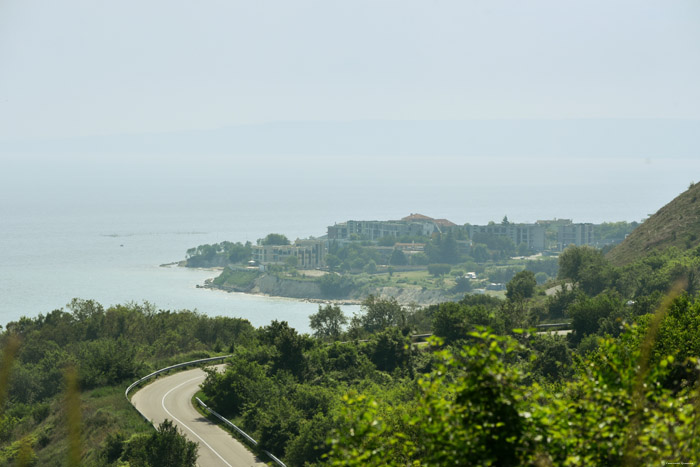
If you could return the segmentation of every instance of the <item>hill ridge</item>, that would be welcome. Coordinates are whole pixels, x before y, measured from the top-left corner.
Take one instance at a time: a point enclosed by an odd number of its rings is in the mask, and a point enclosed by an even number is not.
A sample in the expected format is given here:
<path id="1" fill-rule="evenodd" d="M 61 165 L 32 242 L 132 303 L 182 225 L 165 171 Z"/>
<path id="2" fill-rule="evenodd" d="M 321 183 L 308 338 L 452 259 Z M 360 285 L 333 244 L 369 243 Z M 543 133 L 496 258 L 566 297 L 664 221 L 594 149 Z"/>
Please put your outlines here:
<path id="1" fill-rule="evenodd" d="M 700 246 L 700 183 L 694 183 L 685 191 L 661 208 L 638 227 L 621 243 L 614 248 L 607 254 L 607 258 L 614 264 L 619 266 L 627 264 L 654 252 L 661 251 L 673 246 L 683 250 L 688 250 Z"/>

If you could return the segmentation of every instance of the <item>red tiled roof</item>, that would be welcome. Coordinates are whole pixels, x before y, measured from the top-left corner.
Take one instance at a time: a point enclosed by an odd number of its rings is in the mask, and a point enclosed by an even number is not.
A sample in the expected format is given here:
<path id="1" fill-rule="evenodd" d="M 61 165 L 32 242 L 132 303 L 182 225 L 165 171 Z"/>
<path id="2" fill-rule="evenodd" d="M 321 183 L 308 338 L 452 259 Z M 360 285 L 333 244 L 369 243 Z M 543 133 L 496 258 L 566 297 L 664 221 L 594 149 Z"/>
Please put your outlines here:
<path id="1" fill-rule="evenodd" d="M 434 222 L 439 225 L 441 226 L 448 227 L 454 227 L 458 225 L 446 219 L 434 219 Z"/>
<path id="2" fill-rule="evenodd" d="M 401 219 L 403 221 L 434 221 L 434 219 L 424 215 L 420 214 L 413 214 L 412 212 L 412 214 L 408 216 Z"/>

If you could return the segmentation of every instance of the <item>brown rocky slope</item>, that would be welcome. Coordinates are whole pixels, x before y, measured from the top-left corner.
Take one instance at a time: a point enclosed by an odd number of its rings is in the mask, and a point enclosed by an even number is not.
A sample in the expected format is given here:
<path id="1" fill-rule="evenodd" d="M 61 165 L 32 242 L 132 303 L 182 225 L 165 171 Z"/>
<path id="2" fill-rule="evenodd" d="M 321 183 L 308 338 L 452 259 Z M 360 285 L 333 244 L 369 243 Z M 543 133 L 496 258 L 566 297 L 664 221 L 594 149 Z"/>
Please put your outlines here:
<path id="1" fill-rule="evenodd" d="M 669 247 L 674 246 L 682 250 L 692 249 L 700 245 L 700 183 L 694 183 L 689 189 L 678 196 L 645 221 L 630 234 L 626 239 L 607 254 L 607 258 L 615 265 L 624 265 L 655 252 L 664 250 Z"/>

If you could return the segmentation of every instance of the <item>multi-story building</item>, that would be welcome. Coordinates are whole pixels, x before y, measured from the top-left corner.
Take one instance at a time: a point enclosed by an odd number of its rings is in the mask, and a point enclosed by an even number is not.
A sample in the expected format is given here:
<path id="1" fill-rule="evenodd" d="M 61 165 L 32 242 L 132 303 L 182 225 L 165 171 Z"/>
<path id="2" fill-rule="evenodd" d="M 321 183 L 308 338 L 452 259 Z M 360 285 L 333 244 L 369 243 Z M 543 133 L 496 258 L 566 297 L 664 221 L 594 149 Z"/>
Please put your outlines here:
<path id="1" fill-rule="evenodd" d="M 441 232 L 457 225 L 445 219 L 435 219 L 418 214 L 412 214 L 400 220 L 378 221 L 359 221 L 351 220 L 328 227 L 328 240 L 346 240 L 350 239 L 354 236 L 367 240 L 374 241 L 384 237 L 390 236 L 398 238 L 403 237 L 429 236 L 436 232 Z"/>
<path id="2" fill-rule="evenodd" d="M 577 224 L 560 225 L 558 229 L 557 242 L 558 249 L 561 251 L 569 245 L 594 245 L 594 225 L 591 223 L 575 223 Z"/>
<path id="3" fill-rule="evenodd" d="M 252 259 L 261 265 L 278 264 L 286 264 L 289 257 L 297 257 L 297 267 L 304 269 L 316 268 L 325 266 L 326 246 L 324 241 L 316 240 L 298 240 L 292 245 L 254 245 L 252 248 Z"/>
<path id="4" fill-rule="evenodd" d="M 470 238 L 473 239 L 475 234 L 487 234 L 510 238 L 516 246 L 523 243 L 533 250 L 537 251 L 541 251 L 545 250 L 545 227 L 538 224 L 521 224 L 510 223 L 506 224 L 494 224 L 478 226 L 479 225 L 468 225 L 467 228 Z"/>

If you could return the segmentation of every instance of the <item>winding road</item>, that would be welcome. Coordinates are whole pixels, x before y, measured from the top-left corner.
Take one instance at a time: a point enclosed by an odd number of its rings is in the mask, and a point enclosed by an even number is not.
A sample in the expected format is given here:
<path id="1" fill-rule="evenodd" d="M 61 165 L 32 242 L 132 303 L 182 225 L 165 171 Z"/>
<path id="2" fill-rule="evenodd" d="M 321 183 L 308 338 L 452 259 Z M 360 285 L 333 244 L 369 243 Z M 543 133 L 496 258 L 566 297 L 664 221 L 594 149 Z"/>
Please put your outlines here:
<path id="1" fill-rule="evenodd" d="M 206 373 L 198 368 L 162 377 L 137 391 L 131 398 L 132 404 L 156 426 L 163 422 L 166 418 L 172 420 L 187 438 L 199 444 L 198 456 L 198 465 L 202 467 L 226 466 L 230 467 L 249 466 L 263 466 L 268 465 L 248 450 L 227 432 L 200 414 L 192 405 L 191 400 L 206 377 Z"/>

